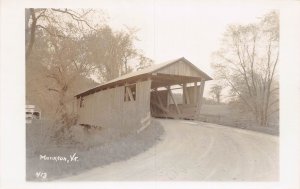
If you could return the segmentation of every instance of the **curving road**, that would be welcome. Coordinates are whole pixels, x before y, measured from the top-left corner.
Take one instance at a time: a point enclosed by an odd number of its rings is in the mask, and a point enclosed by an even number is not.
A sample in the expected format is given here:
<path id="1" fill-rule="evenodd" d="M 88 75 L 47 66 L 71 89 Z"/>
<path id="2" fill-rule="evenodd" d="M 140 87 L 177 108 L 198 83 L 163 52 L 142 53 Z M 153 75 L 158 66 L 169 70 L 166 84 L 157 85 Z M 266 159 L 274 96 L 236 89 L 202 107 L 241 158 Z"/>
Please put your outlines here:
<path id="1" fill-rule="evenodd" d="M 92 181 L 98 181 L 102 180 L 109 181 L 123 180 L 136 181 L 163 181 L 167 180 L 186 181 L 276 181 L 279 177 L 279 141 L 278 137 L 251 131 L 242 130 L 208 123 L 190 121 L 157 119 L 163 126 L 166 132 L 161 141 L 149 150 L 130 159 L 125 161 L 113 163 L 103 167 L 98 167 L 75 176 L 63 179 L 65 181 L 83 180 Z"/>

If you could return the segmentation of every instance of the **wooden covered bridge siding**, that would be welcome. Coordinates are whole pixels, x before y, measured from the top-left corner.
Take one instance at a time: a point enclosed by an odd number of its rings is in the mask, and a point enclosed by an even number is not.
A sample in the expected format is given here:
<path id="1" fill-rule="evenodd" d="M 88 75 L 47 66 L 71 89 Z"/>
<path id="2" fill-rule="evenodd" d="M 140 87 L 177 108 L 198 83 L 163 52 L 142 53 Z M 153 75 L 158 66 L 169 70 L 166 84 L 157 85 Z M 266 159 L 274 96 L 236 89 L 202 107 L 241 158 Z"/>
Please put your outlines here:
<path id="1" fill-rule="evenodd" d="M 200 112 L 205 81 L 211 79 L 210 77 L 184 58 L 180 58 L 175 60 L 152 66 L 144 69 L 124 75 L 78 94 L 75 96 L 77 99 L 77 111 L 79 116 L 78 123 L 96 126 L 114 128 L 121 131 L 135 131 L 140 132 L 150 124 L 151 120 L 151 116 L 156 117 L 166 117 L 194 119 Z M 183 91 L 183 103 L 177 102 L 172 91 L 174 86 L 180 87 Z M 123 129 L 117 129 L 123 127 Z"/>
<path id="2" fill-rule="evenodd" d="M 118 129 L 125 131 L 140 131 L 144 128 L 149 125 L 151 120 L 150 111 L 150 92 L 151 80 L 136 82 L 136 93 L 135 100 L 131 100 L 125 101 L 124 98 L 125 90 L 125 86 L 121 86 L 96 92 L 92 94 L 78 98 L 77 101 L 77 108 L 79 116 L 78 124 L 86 124 L 96 126 L 100 126 L 105 128 L 110 127 L 117 129 L 121 127 L 124 129 Z M 80 107 L 80 102 L 82 98 L 83 100 L 82 107 Z"/>
<path id="3" fill-rule="evenodd" d="M 205 83 L 205 80 L 201 74 L 191 65 L 183 61 L 178 61 L 170 66 L 163 68 L 152 74 L 152 84 L 151 101 L 151 113 L 153 117 L 181 118 L 188 119 L 193 119 L 200 114 Z M 173 85 L 177 85 L 182 91 L 182 99 L 181 103 L 177 101 L 175 97 L 171 87 Z"/>

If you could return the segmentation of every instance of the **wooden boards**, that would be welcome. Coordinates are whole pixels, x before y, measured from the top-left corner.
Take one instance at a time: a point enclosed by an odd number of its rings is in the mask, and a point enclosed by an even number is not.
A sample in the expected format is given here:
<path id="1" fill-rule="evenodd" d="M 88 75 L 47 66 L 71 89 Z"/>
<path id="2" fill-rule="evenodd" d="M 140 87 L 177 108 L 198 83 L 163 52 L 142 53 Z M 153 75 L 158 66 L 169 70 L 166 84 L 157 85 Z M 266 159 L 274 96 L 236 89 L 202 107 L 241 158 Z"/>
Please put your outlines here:
<path id="1" fill-rule="evenodd" d="M 78 123 L 81 124 L 87 124 L 91 125 L 100 126 L 104 128 L 117 128 L 122 131 L 129 132 L 133 130 L 137 130 L 141 125 L 141 120 L 149 114 L 150 110 L 150 92 L 151 80 L 136 82 L 136 95 L 134 100 L 132 93 L 128 92 L 128 96 L 130 99 L 130 101 L 125 101 L 125 86 L 121 86 L 97 92 L 93 94 L 83 97 L 83 107 L 78 107 L 78 112 L 79 116 Z"/>

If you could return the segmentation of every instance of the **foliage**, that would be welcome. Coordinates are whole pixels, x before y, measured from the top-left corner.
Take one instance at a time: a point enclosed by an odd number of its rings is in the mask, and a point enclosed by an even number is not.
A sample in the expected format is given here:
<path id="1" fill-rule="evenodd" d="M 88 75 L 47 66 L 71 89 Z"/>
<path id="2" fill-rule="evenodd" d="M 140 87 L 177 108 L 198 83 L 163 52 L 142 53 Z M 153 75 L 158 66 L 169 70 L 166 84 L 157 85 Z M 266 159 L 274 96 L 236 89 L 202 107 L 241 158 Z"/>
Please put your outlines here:
<path id="1" fill-rule="evenodd" d="M 26 32 L 25 30 L 26 42 L 26 103 L 30 104 L 34 104 L 42 110 L 43 117 L 54 119 L 62 125 L 68 127 L 74 124 L 76 120 L 76 116 L 73 112 L 74 100 L 74 95 L 97 84 L 93 79 L 97 78 L 102 82 L 112 79 L 135 69 L 135 67 L 146 66 L 151 64 L 151 60 L 145 57 L 134 45 L 136 38 L 135 30 L 128 29 L 125 31 L 115 31 L 104 23 L 106 19 L 103 12 L 90 9 L 79 10 L 65 9 L 26 9 Z M 60 131 L 63 132 L 64 128 Z"/>
<path id="2" fill-rule="evenodd" d="M 25 9 L 25 30 L 26 60 L 28 60 L 32 52 L 33 47 L 35 42 L 36 35 L 36 31 L 39 29 L 44 31 L 52 36 L 61 37 L 71 36 L 69 35 L 81 36 L 90 29 L 94 30 L 100 27 L 97 23 L 92 25 L 91 18 L 97 18 L 103 23 L 106 19 L 104 15 L 101 11 L 96 11 L 92 9 L 80 9 L 76 10 L 68 9 L 57 9 L 53 8 L 49 9 L 45 8 L 32 8 L 28 9 Z M 70 25 L 74 25 L 71 28 Z M 52 30 L 53 27 L 56 30 Z"/>
<path id="3" fill-rule="evenodd" d="M 130 72 L 134 69 L 129 63 L 136 63 L 135 67 L 146 67 L 152 64 L 152 60 L 149 59 L 143 56 L 142 52 L 138 52 L 140 51 L 134 47 L 134 42 L 136 39 L 136 30 L 132 29 L 128 29 L 124 31 L 114 31 L 108 26 L 106 26 L 93 32 L 84 37 L 84 42 L 88 51 L 88 62 L 95 66 L 95 70 L 97 74 L 97 79 L 102 82 L 105 82 Z"/>

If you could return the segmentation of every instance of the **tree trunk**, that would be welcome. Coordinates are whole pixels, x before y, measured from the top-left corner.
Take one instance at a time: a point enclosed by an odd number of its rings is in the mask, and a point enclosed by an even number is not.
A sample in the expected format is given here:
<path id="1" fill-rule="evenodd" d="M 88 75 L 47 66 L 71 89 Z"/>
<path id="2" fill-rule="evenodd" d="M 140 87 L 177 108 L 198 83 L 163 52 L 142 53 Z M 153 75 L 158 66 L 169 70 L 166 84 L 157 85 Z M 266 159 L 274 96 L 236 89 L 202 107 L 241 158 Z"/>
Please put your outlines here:
<path id="1" fill-rule="evenodd" d="M 25 58 L 26 56 L 26 62 L 27 62 L 30 56 L 35 40 L 35 35 L 37 20 L 35 14 L 35 10 L 32 8 L 29 9 L 32 21 L 30 28 L 29 35 L 25 38 L 30 38 L 28 42 L 26 49 L 26 53 Z M 29 17 L 28 20 L 29 22 Z"/>

